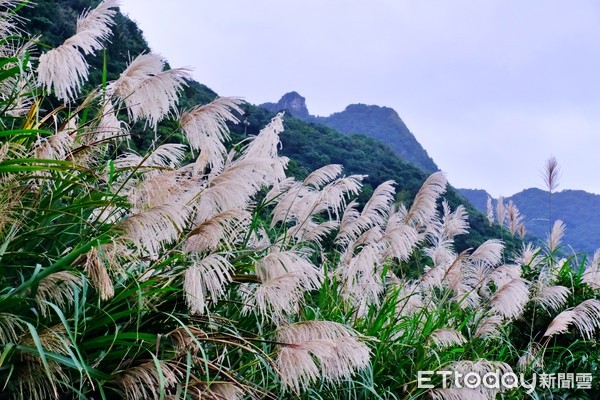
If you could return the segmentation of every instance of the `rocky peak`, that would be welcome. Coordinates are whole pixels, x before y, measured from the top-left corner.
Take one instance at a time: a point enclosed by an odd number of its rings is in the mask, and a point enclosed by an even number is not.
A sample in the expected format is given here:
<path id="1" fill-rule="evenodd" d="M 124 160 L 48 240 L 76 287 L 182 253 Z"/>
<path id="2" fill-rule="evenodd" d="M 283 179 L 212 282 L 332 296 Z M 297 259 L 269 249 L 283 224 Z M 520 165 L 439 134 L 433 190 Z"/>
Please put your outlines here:
<path id="1" fill-rule="evenodd" d="M 292 115 L 301 119 L 306 119 L 310 117 L 308 109 L 306 105 L 306 99 L 298 93 L 293 91 L 282 96 L 280 100 L 276 103 L 266 103 L 259 105 L 262 107 L 274 112 L 284 111 L 288 111 Z"/>

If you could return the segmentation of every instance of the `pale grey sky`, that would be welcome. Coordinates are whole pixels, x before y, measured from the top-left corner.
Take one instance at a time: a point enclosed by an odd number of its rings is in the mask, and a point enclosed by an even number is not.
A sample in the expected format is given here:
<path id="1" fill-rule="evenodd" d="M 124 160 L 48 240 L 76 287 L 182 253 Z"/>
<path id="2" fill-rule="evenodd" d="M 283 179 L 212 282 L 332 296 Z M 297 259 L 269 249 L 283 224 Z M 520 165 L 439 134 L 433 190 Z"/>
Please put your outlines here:
<path id="1" fill-rule="evenodd" d="M 484 188 L 493 195 L 510 195 L 529 187 L 542 187 L 541 171 L 546 159 L 553 155 L 558 159 L 562 170 L 560 189 L 580 189 L 600 194 L 600 2 L 593 0 L 301 0 L 170 0 L 122 0 L 122 10 L 138 23 L 154 52 L 161 54 L 174 66 L 192 66 L 195 78 L 223 96 L 240 96 L 255 104 L 278 100 L 284 93 L 294 90 L 306 97 L 309 111 L 317 115 L 328 115 L 353 102 L 393 107 L 455 187 Z"/>

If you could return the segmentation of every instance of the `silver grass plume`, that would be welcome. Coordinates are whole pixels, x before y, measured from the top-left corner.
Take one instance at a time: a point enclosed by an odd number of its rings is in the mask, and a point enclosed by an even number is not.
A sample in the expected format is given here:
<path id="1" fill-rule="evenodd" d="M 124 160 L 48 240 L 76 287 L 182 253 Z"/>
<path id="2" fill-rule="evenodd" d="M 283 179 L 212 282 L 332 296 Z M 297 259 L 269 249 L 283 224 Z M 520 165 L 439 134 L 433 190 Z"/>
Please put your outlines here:
<path id="1" fill-rule="evenodd" d="M 247 229 L 251 220 L 251 215 L 248 211 L 240 209 L 234 209 L 221 212 L 201 222 L 189 233 L 184 245 L 184 252 L 189 253 L 199 253 L 205 251 L 213 251 L 217 249 L 221 243 L 225 243 L 231 246 L 239 241 L 243 239 L 242 230 Z"/>
<path id="2" fill-rule="evenodd" d="M 130 400 L 147 399 L 158 400 L 161 389 L 173 387 L 179 382 L 183 374 L 175 364 L 161 360 L 151 360 L 142 364 L 128 368 L 116 375 L 109 383 L 120 389 L 124 395 L 125 399 Z M 162 388 L 161 383 L 165 384 Z"/>
<path id="3" fill-rule="evenodd" d="M 597 249 L 594 254 L 591 260 L 586 261 L 586 266 L 582 276 L 582 282 L 583 282 L 593 289 L 600 289 L 600 249 Z"/>
<path id="4" fill-rule="evenodd" d="M 205 314 L 207 307 L 207 297 L 216 302 L 225 292 L 225 285 L 231 281 L 231 272 L 233 268 L 229 261 L 223 256 L 218 254 L 211 254 L 202 258 L 195 257 L 194 264 L 188 267 L 185 272 L 184 285 L 183 287 L 186 294 L 186 301 L 192 314 Z"/>
<path id="5" fill-rule="evenodd" d="M 106 300 L 111 299 L 114 295 L 114 286 L 111 278 L 108 272 L 107 265 L 101 254 L 104 253 L 103 250 L 95 247 L 86 254 L 86 260 L 83 267 L 87 275 L 91 281 L 94 287 L 97 291 L 101 300 Z"/>
<path id="6" fill-rule="evenodd" d="M 164 70 L 165 63 L 159 55 L 149 53 L 141 55 L 134 59 L 116 81 L 109 84 L 107 88 L 109 94 L 118 98 L 124 102 L 132 123 L 144 118 L 151 128 L 156 128 L 158 122 L 175 107 L 180 92 L 185 84 L 185 80 L 190 78 L 189 70 L 182 68 Z"/>
<path id="7" fill-rule="evenodd" d="M 429 343 L 435 345 L 439 350 L 454 346 L 459 346 L 467 342 L 461 332 L 453 329 L 437 329 L 432 332 L 429 338 Z"/>
<path id="8" fill-rule="evenodd" d="M 200 150 L 200 154 L 196 162 L 198 169 L 203 170 L 204 166 L 201 163 L 210 167 L 219 169 L 223 166 L 223 161 L 226 151 L 223 142 L 229 139 L 228 122 L 238 123 L 239 120 L 236 114 L 243 115 L 243 110 L 238 106 L 242 103 L 241 99 L 230 97 L 220 97 L 205 105 L 198 106 L 189 111 L 182 113 L 179 119 L 180 125 L 187 138 L 188 142 L 193 150 Z"/>
<path id="9" fill-rule="evenodd" d="M 436 211 L 436 203 L 439 196 L 445 192 L 447 183 L 446 178 L 442 172 L 435 172 L 427 178 L 415 197 L 414 201 L 405 218 L 406 222 L 415 226 L 424 227 L 434 218 Z"/>
<path id="10" fill-rule="evenodd" d="M 514 258 L 515 263 L 524 266 L 528 266 L 532 269 L 534 269 L 542 263 L 543 259 L 540 255 L 541 251 L 541 247 L 535 246 L 531 243 L 528 243 L 523 245 L 522 249 L 520 251 Z"/>
<path id="11" fill-rule="evenodd" d="M 63 310 L 74 301 L 77 292 L 83 285 L 83 277 L 75 275 L 67 271 L 60 271 L 46 276 L 39 284 L 35 296 L 35 300 L 42 316 L 47 317 L 51 308 L 50 304 L 54 304 Z"/>
<path id="12" fill-rule="evenodd" d="M 488 195 L 487 202 L 487 210 L 486 217 L 488 222 L 490 226 L 493 225 L 494 221 L 494 211 L 493 207 L 492 198 L 489 196 Z"/>
<path id="13" fill-rule="evenodd" d="M 247 313 L 251 310 L 263 317 L 276 321 L 283 321 L 287 315 L 292 315 L 298 313 L 304 300 L 305 292 L 319 288 L 323 279 L 321 272 L 306 258 L 307 254 L 302 250 L 291 250 L 289 251 L 272 251 L 256 262 L 255 269 L 260 282 L 256 287 L 248 288 L 242 294 L 246 299 L 246 306 L 243 311 Z"/>
<path id="14" fill-rule="evenodd" d="M 330 164 L 315 170 L 308 175 L 303 182 L 304 186 L 311 186 L 315 189 L 319 189 L 323 186 L 332 182 L 341 174 L 343 166 L 339 164 Z"/>
<path id="15" fill-rule="evenodd" d="M 187 224 L 190 212 L 190 209 L 184 205 L 179 203 L 167 203 L 143 210 L 126 218 L 120 225 L 125 232 L 124 238 L 131 241 L 137 248 L 137 249 L 151 258 L 156 258 L 165 245 L 176 240 Z"/>
<path id="16" fill-rule="evenodd" d="M 524 371 L 536 369 L 544 369 L 544 364 L 543 355 L 545 348 L 544 346 L 538 343 L 534 342 L 530 342 L 526 349 L 524 353 L 519 359 L 517 365 L 520 371 Z"/>
<path id="17" fill-rule="evenodd" d="M 343 379 L 348 379 L 356 372 L 367 367 L 369 363 L 369 348 L 357 339 L 355 333 L 347 327 L 338 323 L 327 321 L 304 321 L 279 328 L 276 335 L 278 354 L 276 362 L 277 368 L 284 386 L 291 389 L 297 393 L 306 388 L 321 377 L 328 381 L 337 382 Z"/>
<path id="18" fill-rule="evenodd" d="M 496 209 L 497 220 L 498 224 L 502 227 L 504 226 L 504 222 L 506 218 L 506 210 L 504 202 L 504 198 L 503 196 L 499 196 L 497 200 Z"/>
<path id="19" fill-rule="evenodd" d="M 107 39 L 111 32 L 110 28 L 113 23 L 113 18 L 116 13 L 115 7 L 119 6 L 120 0 L 105 0 L 94 9 L 83 14 L 77 21 L 77 27 L 75 35 L 69 38 L 60 46 L 45 53 L 40 56 L 37 72 L 38 76 L 38 83 L 49 94 L 53 89 L 57 98 L 66 102 L 73 100 L 77 95 L 83 83 L 88 78 L 88 65 L 84 56 L 99 50 L 103 47 L 102 42 Z"/>
<path id="20" fill-rule="evenodd" d="M 575 325 L 583 337 L 588 340 L 592 339 L 595 330 L 600 327 L 600 301 L 595 299 L 588 299 L 571 309 L 566 310 L 557 315 L 550 324 L 544 334 L 544 336 L 552 336 L 567 332 L 571 325 Z"/>
<path id="21" fill-rule="evenodd" d="M 553 253 L 560 245 L 566 228 L 564 223 L 560 220 L 556 220 L 553 225 L 550 233 L 547 239 L 547 246 L 550 253 Z"/>
<path id="22" fill-rule="evenodd" d="M 534 287 L 536 291 L 535 295 L 531 299 L 534 303 L 549 311 L 557 311 L 563 307 L 567 303 L 570 293 L 570 289 L 564 286 L 553 286 L 547 285 L 539 278 L 535 283 Z"/>
<path id="23" fill-rule="evenodd" d="M 519 278 L 515 278 L 498 289 L 493 295 L 490 302 L 491 311 L 500 315 L 508 319 L 516 319 L 521 315 L 529 299 L 529 283 L 520 277 Z"/>
<path id="24" fill-rule="evenodd" d="M 501 328 L 505 322 L 504 318 L 499 315 L 490 315 L 480 321 L 475 332 L 474 337 L 485 338 L 497 338 L 502 335 Z"/>
<path id="25" fill-rule="evenodd" d="M 522 222 L 524 218 L 520 213 L 516 205 L 510 199 L 506 206 L 507 218 L 507 227 L 509 231 L 513 237 L 518 233 L 519 229 L 522 225 Z"/>

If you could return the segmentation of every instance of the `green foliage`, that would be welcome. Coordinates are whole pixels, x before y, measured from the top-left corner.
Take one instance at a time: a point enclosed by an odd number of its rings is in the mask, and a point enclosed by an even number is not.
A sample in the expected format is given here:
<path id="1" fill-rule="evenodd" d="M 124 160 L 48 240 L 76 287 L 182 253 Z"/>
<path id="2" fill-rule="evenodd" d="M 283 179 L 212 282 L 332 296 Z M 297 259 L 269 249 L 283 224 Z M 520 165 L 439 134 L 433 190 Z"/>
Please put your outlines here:
<path id="1" fill-rule="evenodd" d="M 486 241 L 475 249 L 457 252 L 455 245 L 466 228 L 465 216 L 454 191 L 445 192 L 449 201 L 439 204 L 447 182 L 439 172 L 426 179 L 397 158 L 385 158 L 389 150 L 362 136 L 343 137 L 324 127 L 275 117 L 257 133 L 251 130 L 273 116 L 251 112 L 233 137 L 229 154 L 225 122 L 234 120 L 238 102 L 220 98 L 175 120 L 173 110 L 159 110 L 164 123 L 156 131 L 158 141 L 137 154 L 118 147 L 125 133 L 121 124 L 106 124 L 110 114 L 129 122 L 134 135 L 143 121 L 131 121 L 126 99 L 111 91 L 97 97 L 84 92 L 83 101 L 44 110 L 39 104 L 52 104 L 37 86 L 34 70 L 27 70 L 28 54 L 21 54 L 8 61 L 0 88 L 5 111 L 0 117 L 0 380 L 0 399 L 157 399 L 240 398 L 383 399 L 444 397 L 444 393 L 417 387 L 418 371 L 466 368 L 590 372 L 597 378 L 599 316 L 582 314 L 592 328 L 585 341 L 576 329 L 578 319 L 559 332 L 547 328 L 586 301 L 598 308 L 598 265 L 560 259 L 557 252 L 526 249 L 512 266 L 498 241 Z M 367 178 L 355 175 L 342 176 L 336 165 L 312 171 L 309 167 L 323 163 L 349 163 L 349 169 L 384 168 L 384 173 Z M 286 159 L 278 155 L 279 134 L 288 141 L 295 180 L 285 178 Z M 549 304 L 540 302 L 544 288 L 562 286 L 565 295 Z M 386 170 L 403 178 L 399 194 L 378 180 L 387 180 Z M 318 140 L 329 152 L 311 155 L 309 142 Z M 524 389 L 516 388 L 498 395 L 507 398 L 524 398 Z M 592 399 L 594 391 L 573 391 L 555 393 Z M 531 352 L 546 365 L 518 362 Z M 206 88 L 195 86 L 199 100 L 209 99 Z M 19 100 L 30 100 L 24 110 L 13 107 Z M 398 205 L 395 200 L 411 196 L 412 204 Z M 539 389 L 539 397 L 555 395 Z M 364 149 L 354 160 L 352 150 Z M 183 144 L 165 143 L 174 137 Z M 174 82 L 164 80 L 159 90 Z M 163 77 L 160 70 L 148 75 Z"/>

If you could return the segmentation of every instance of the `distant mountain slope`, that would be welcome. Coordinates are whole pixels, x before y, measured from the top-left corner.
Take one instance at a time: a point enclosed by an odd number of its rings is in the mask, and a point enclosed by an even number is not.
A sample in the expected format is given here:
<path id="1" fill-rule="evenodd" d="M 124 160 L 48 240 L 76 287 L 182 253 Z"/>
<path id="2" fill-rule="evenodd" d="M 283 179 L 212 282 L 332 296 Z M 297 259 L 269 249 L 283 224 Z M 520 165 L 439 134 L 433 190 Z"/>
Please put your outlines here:
<path id="1" fill-rule="evenodd" d="M 561 219 L 566 225 L 566 229 L 563 244 L 571 247 L 577 252 L 584 252 L 592 255 L 596 249 L 600 248 L 600 195 L 593 194 L 579 190 L 563 190 L 552 195 L 552 220 Z M 530 188 L 506 198 L 505 202 L 512 200 L 525 217 L 526 228 L 532 235 L 542 238 L 547 237 L 550 227 L 549 195 L 547 191 L 535 188 Z M 487 209 L 487 194 L 484 190 L 458 189 L 459 193 L 469 200 L 473 205 L 483 212 Z"/>
<path id="2" fill-rule="evenodd" d="M 291 174 L 302 177 L 315 169 L 330 163 L 344 164 L 344 174 L 366 174 L 363 201 L 375 187 L 384 181 L 392 179 L 397 182 L 397 200 L 410 203 L 428 174 L 401 158 L 388 147 L 375 139 L 360 135 L 345 135 L 314 121 L 306 122 L 291 115 L 310 117 L 304 99 L 296 93 L 285 97 L 285 108 L 291 112 L 285 118 L 285 130 L 281 135 L 282 146 L 280 153 L 291 158 L 289 168 Z M 85 9 L 96 6 L 99 0 L 37 0 L 37 7 L 27 8 L 28 31 L 41 35 L 41 41 L 55 47 L 74 33 L 76 17 Z M 149 51 L 148 45 L 137 25 L 126 16 L 118 14 L 113 35 L 106 51 L 108 79 L 115 79 L 133 57 L 140 53 Z M 487 239 L 500 237 L 498 231 L 486 224 L 483 215 L 477 211 L 450 186 L 445 196 L 453 208 L 463 203 L 467 203 L 471 228 L 469 234 L 459 236 L 456 244 L 458 250 L 477 246 Z M 274 114 L 263 108 L 245 103 L 244 123 L 230 126 L 234 136 L 230 146 L 245 136 L 256 134 L 269 123 Z M 218 97 L 216 93 L 198 82 L 190 81 L 179 101 L 178 108 L 185 109 L 198 103 L 205 104 Z M 145 149 L 154 138 L 155 132 L 143 128 L 143 123 L 138 123 L 132 131 L 134 145 Z M 164 137 L 179 129 L 175 121 L 165 121 L 159 125 L 157 135 Z M 104 60 L 103 54 L 89 58 L 89 64 L 102 66 Z M 68 21 L 55 26 L 52 22 L 55 16 L 60 16 L 60 20 Z M 101 76 L 91 76 L 91 81 L 98 84 L 101 80 Z M 508 249 L 515 245 L 508 243 Z"/>
<path id="3" fill-rule="evenodd" d="M 303 97 L 296 92 L 286 93 L 277 103 L 265 103 L 260 106 L 274 112 L 286 110 L 293 115 L 307 122 L 315 122 L 330 127 L 344 134 L 362 134 L 375 139 L 389 146 L 396 154 L 420 168 L 427 173 L 432 173 L 439 169 L 435 163 L 407 127 L 394 109 L 387 107 L 382 107 L 374 105 L 354 104 L 347 106 L 344 111 L 335 113 L 327 117 L 315 116 L 310 115 Z"/>

